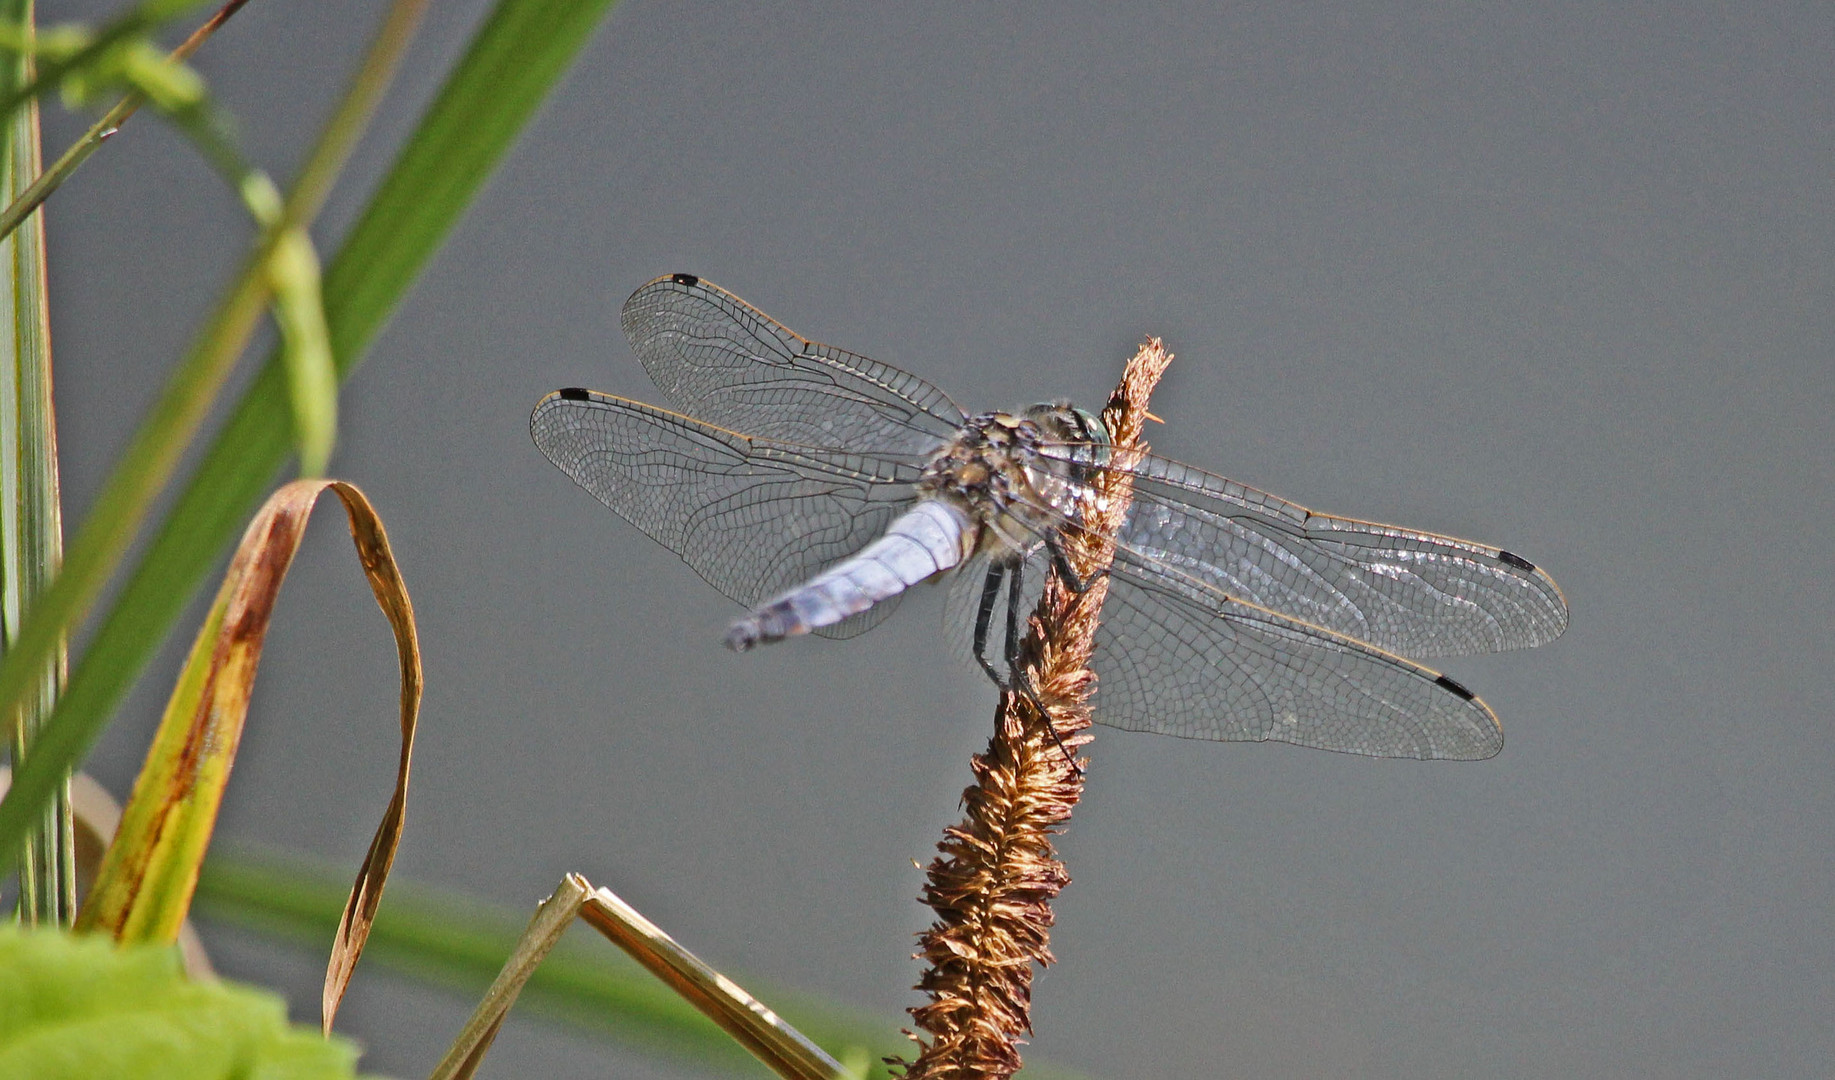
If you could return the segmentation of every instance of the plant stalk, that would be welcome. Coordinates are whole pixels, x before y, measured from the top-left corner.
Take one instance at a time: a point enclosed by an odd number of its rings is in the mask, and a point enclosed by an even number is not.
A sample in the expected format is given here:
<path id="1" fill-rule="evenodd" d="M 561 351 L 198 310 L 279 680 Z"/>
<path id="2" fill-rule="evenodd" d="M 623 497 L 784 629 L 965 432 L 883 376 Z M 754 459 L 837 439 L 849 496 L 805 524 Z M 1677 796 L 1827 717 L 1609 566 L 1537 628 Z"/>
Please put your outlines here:
<path id="1" fill-rule="evenodd" d="M 1088 587 L 1079 591 L 1052 571 L 1021 645 L 1011 682 L 1036 688 L 1033 695 L 1003 689 L 989 748 L 970 762 L 977 782 L 963 793 L 964 821 L 946 830 L 921 898 L 938 916 L 920 938 L 920 955 L 928 964 L 917 985 L 931 1000 L 909 1011 L 927 1038 L 910 1033 L 922 1049 L 905 1074 L 913 1080 L 1008 1078 L 1021 1067 L 1018 1045 L 1029 1032 L 1033 965 L 1050 965 L 1051 902 L 1071 880 L 1050 839 L 1068 820 L 1083 788 L 1085 762 L 1071 759 L 1088 742 L 1096 675 L 1089 669 L 1116 535 L 1130 505 L 1132 463 L 1146 448 L 1140 437 L 1151 391 L 1172 358 L 1154 338 L 1129 363 L 1101 418 L 1110 438 L 1110 467 L 1095 471 L 1079 528 L 1065 530 L 1061 538 L 1068 565 Z"/>

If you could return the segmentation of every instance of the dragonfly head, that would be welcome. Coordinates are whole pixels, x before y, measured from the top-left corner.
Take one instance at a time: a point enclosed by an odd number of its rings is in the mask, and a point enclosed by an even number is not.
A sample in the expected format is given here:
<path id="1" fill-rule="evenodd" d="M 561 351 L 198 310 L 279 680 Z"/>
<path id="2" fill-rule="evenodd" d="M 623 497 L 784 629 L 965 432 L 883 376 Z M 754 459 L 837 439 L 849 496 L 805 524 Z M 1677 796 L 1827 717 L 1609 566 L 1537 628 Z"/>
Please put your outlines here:
<path id="1" fill-rule="evenodd" d="M 1066 444 L 1071 447 L 1088 450 L 1090 458 L 1087 464 L 1102 464 L 1108 462 L 1111 440 L 1105 426 L 1097 415 L 1063 400 L 1054 402 L 1034 404 L 1025 410 L 1024 416 L 1038 427 L 1046 443 Z M 1083 455 L 1072 453 L 1073 459 L 1081 459 Z"/>

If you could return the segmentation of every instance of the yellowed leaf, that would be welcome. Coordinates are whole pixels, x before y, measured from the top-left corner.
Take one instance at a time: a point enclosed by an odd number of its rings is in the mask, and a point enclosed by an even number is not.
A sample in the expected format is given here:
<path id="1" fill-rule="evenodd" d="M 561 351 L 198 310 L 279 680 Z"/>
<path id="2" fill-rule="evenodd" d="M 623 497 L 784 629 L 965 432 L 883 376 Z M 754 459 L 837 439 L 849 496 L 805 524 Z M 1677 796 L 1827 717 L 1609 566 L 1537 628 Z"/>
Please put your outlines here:
<path id="1" fill-rule="evenodd" d="M 367 937 L 403 827 L 413 739 L 422 691 L 422 674 L 412 606 L 378 516 L 360 489 L 339 480 L 300 480 L 276 490 L 249 525 L 185 665 L 123 815 L 120 828 L 78 917 L 77 929 L 108 933 L 119 941 L 174 941 L 188 908 L 246 718 L 250 693 L 276 599 L 318 497 L 329 488 L 344 504 L 363 571 L 394 632 L 401 672 L 400 713 L 401 741 L 395 789 L 355 881 L 330 957 L 323 996 L 323 1025 L 328 1031 Z"/>

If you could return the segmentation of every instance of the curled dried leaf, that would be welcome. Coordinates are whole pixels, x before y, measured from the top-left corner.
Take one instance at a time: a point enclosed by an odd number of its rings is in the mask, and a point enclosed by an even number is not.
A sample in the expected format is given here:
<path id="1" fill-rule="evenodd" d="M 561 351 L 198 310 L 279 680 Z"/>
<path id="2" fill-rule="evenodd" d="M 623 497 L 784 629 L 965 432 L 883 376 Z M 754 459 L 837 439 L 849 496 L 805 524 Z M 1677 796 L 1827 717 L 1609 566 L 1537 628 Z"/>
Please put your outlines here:
<path id="1" fill-rule="evenodd" d="M 174 941 L 187 913 L 246 719 L 250 693 L 279 591 L 317 499 L 327 488 L 338 495 L 346 510 L 358 555 L 373 592 L 393 628 L 401 675 L 399 706 L 401 737 L 395 789 L 357 876 L 331 953 L 324 993 L 323 1024 L 327 1032 L 368 934 L 403 827 L 413 741 L 422 691 L 422 674 L 412 606 L 378 515 L 359 489 L 341 481 L 301 480 L 278 489 L 249 524 L 184 667 L 98 875 L 76 922 L 79 929 L 106 933 L 120 941 Z"/>

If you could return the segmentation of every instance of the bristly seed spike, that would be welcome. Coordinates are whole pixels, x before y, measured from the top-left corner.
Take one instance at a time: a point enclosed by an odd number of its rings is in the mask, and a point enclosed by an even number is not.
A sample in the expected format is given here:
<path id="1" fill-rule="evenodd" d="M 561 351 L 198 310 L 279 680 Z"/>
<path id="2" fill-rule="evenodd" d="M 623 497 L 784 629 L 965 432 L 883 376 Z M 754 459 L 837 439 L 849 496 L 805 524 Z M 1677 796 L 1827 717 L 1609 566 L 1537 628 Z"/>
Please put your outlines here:
<path id="1" fill-rule="evenodd" d="M 938 918 L 921 937 L 921 956 L 930 964 L 917 985 L 930 1000 L 910 1012 L 926 1036 L 913 1035 L 923 1049 L 905 1072 L 911 1080 L 1009 1077 L 1022 1066 L 1017 1046 L 1030 1031 L 1029 1010 L 1033 965 L 1050 964 L 1051 902 L 1070 879 L 1050 840 L 1067 820 L 1082 790 L 1084 771 L 1073 751 L 1089 742 L 1090 700 L 1096 679 L 1088 667 L 1108 578 L 1108 542 L 1127 512 L 1131 472 L 1121 467 L 1094 478 L 1097 505 L 1065 540 L 1012 664 L 988 749 L 970 762 L 977 783 L 964 793 L 965 819 L 946 831 L 922 895 Z M 1102 418 L 1117 459 L 1145 449 L 1138 443 L 1149 392 L 1171 358 L 1154 339 L 1137 353 Z M 985 642 L 991 597 L 984 595 L 976 639 Z"/>

